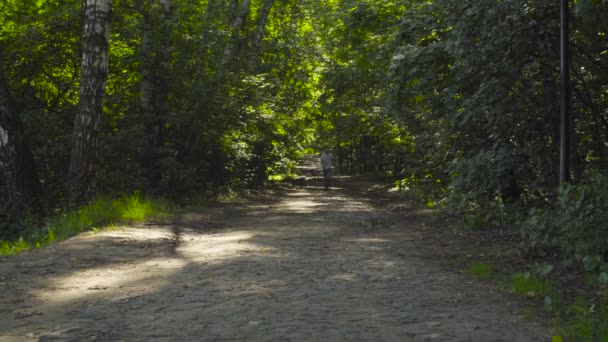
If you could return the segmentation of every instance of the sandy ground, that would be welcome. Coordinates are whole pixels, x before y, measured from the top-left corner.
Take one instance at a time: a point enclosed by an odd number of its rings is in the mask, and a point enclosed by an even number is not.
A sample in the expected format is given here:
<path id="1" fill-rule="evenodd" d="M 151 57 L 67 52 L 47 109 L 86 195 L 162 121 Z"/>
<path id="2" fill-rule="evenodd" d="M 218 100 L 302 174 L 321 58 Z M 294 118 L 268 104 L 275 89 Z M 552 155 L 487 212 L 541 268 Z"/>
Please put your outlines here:
<path id="1" fill-rule="evenodd" d="M 324 191 L 319 180 L 257 198 L 229 203 L 179 216 L 169 222 L 126 227 L 119 230 L 83 234 L 53 246 L 0 259 L 0 341 L 550 341 L 545 327 L 523 317 L 523 308 L 509 297 L 492 292 L 486 284 L 466 275 L 446 271 L 420 243 L 421 213 L 402 205 L 397 208 L 374 204 L 364 194 L 353 195 L 362 184 L 345 178 L 337 181 L 329 192 Z"/>

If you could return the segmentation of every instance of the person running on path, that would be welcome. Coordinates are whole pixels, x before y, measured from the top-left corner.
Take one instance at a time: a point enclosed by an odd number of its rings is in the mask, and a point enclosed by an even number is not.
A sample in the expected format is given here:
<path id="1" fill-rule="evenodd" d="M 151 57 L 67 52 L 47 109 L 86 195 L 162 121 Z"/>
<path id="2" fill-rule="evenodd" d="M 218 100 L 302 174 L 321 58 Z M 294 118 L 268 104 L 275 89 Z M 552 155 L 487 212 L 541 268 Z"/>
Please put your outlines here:
<path id="1" fill-rule="evenodd" d="M 330 187 L 332 168 L 332 154 L 330 153 L 325 150 L 321 153 L 320 157 L 321 165 L 323 170 L 324 184 L 325 190 L 328 190 Z"/>

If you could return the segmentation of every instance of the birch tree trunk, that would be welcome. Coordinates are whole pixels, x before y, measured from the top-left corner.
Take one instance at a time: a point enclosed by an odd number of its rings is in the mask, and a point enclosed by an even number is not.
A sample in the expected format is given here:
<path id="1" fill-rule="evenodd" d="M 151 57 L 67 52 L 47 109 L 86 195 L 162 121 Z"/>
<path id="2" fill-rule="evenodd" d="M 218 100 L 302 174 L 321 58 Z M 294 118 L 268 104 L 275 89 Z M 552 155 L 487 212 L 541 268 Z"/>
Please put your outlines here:
<path id="1" fill-rule="evenodd" d="M 241 0 L 231 0 L 228 9 L 227 14 L 228 12 L 227 20 L 226 24 L 229 25 L 233 24 L 238 14 L 238 9 L 240 1 Z"/>
<path id="2" fill-rule="evenodd" d="M 239 37 L 245 26 L 245 22 L 247 15 L 249 11 L 251 0 L 243 0 L 241 4 L 240 9 L 234 21 L 232 29 L 232 34 L 230 40 L 227 44 L 224 50 L 222 60 L 221 60 L 219 73 L 223 73 L 225 70 L 228 63 L 232 60 L 233 56 L 238 44 Z"/>
<path id="3" fill-rule="evenodd" d="M 79 204 L 91 198 L 95 193 L 95 182 L 98 159 L 98 138 L 109 66 L 109 43 L 111 16 L 112 0 L 85 0 L 85 19 L 83 43 L 83 51 L 79 95 L 79 99 L 74 127 L 74 142 L 69 169 L 67 187 L 67 202 L 68 206 Z"/>
<path id="4" fill-rule="evenodd" d="M 275 0 L 265 0 L 261 8 L 254 38 L 252 45 L 251 55 L 248 64 L 248 69 L 249 73 L 254 73 L 257 67 L 258 63 L 258 59 L 260 52 L 262 42 L 265 34 L 266 26 L 272 6 L 274 5 Z"/>
<path id="5" fill-rule="evenodd" d="M 158 162 L 163 158 L 164 138 L 164 129 L 168 107 L 168 82 L 167 76 L 169 73 L 170 53 L 172 46 L 170 39 L 172 32 L 169 22 L 171 20 L 172 0 L 160 0 L 161 8 L 152 2 L 143 13 L 144 23 L 142 43 L 143 60 L 142 67 L 141 95 L 140 99 L 142 111 L 141 116 L 146 146 L 142 158 L 142 164 L 148 176 L 152 188 L 156 188 L 160 185 L 161 171 Z M 158 37 L 161 41 L 153 41 Z"/>
<path id="6" fill-rule="evenodd" d="M 0 69 L 0 187 L 3 191 L 3 199 L 7 201 L 9 213 L 12 219 L 19 219 L 28 209 L 39 210 L 38 205 L 39 184 L 32 154 L 26 142 L 22 123 L 16 112 L 12 97 L 9 90 L 9 83 Z M 3 63 L 2 50 L 0 52 L 0 67 Z"/>

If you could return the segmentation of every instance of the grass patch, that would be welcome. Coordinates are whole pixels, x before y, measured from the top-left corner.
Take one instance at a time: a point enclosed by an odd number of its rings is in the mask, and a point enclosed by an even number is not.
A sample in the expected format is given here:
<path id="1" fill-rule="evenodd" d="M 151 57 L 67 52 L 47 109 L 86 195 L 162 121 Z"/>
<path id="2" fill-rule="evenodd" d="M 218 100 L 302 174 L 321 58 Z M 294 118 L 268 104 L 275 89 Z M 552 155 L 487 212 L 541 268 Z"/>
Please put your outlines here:
<path id="1" fill-rule="evenodd" d="M 559 313 L 562 307 L 563 300 L 560 291 L 554 288 L 550 280 L 549 279 L 539 278 L 535 272 L 514 273 L 511 284 L 511 291 L 516 294 L 528 298 L 540 300 L 544 305 L 545 311 L 555 313 Z"/>
<path id="2" fill-rule="evenodd" d="M 125 196 L 115 199 L 101 197 L 91 203 L 80 208 L 49 219 L 42 228 L 29 226 L 24 227 L 24 235 L 15 241 L 0 241 L 0 255 L 14 254 L 32 248 L 44 246 L 57 241 L 62 241 L 69 237 L 88 230 L 96 230 L 100 227 L 113 226 L 120 223 L 144 221 L 153 216 L 166 216 L 171 210 L 170 202 L 159 200 L 147 200 L 142 198 L 139 191 L 129 196 Z"/>
<path id="3" fill-rule="evenodd" d="M 529 272 L 524 272 L 522 273 L 517 273 L 513 276 L 512 283 L 512 292 L 516 294 L 521 295 L 532 298 L 537 297 L 542 297 L 554 294 L 555 292 L 549 280 L 542 280 L 536 277 L 533 273 Z"/>
<path id="4" fill-rule="evenodd" d="M 473 261 L 469 270 L 470 273 L 476 276 L 483 278 L 491 278 L 493 274 L 494 269 L 493 265 L 486 263 Z"/>
<path id="5" fill-rule="evenodd" d="M 566 321 L 563 327 L 556 329 L 561 336 L 564 336 L 564 341 L 597 342 L 595 341 L 608 342 L 608 299 L 605 295 L 602 299 L 592 304 L 585 300 L 578 300 L 576 304 L 572 305 L 569 309 L 569 315 L 570 319 Z"/>
<path id="6" fill-rule="evenodd" d="M 546 312 L 551 312 L 554 320 L 554 338 L 565 341 L 598 342 L 608 342 L 608 295 L 598 291 L 593 298 L 580 298 L 573 304 L 565 304 L 560 291 L 554 287 L 549 279 L 542 278 L 543 273 L 548 273 L 546 266 L 535 269 L 531 272 L 517 273 L 512 278 L 512 292 L 519 295 L 534 299 L 542 300 Z"/>

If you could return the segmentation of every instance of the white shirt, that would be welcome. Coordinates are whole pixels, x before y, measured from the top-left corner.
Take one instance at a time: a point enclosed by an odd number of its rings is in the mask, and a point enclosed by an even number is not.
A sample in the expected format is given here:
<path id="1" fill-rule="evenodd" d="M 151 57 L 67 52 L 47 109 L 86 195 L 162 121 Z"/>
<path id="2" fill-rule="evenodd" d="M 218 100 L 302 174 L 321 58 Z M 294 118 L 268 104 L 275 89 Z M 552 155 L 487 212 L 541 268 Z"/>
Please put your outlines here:
<path id="1" fill-rule="evenodd" d="M 333 168 L 332 167 L 332 154 L 323 152 L 320 157 L 321 161 L 322 168 L 325 170 Z"/>

